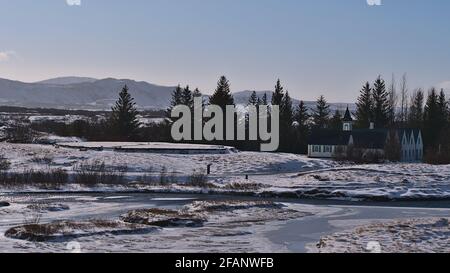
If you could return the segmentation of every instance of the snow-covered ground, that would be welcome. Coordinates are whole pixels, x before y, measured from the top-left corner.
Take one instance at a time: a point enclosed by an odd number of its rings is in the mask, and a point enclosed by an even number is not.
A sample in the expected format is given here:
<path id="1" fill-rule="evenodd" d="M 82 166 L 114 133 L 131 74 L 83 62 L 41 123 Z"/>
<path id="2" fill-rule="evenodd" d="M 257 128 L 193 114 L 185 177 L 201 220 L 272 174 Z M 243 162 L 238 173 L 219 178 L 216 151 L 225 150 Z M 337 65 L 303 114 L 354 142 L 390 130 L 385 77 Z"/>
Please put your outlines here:
<path id="1" fill-rule="evenodd" d="M 374 223 L 358 227 L 352 230 L 337 233 L 321 238 L 320 242 L 315 246 L 310 246 L 311 251 L 315 251 L 323 253 L 365 253 L 369 252 L 384 253 L 448 253 L 450 250 L 450 218 L 447 217 L 443 218 L 429 218 L 407 219 Z"/>
<path id="2" fill-rule="evenodd" d="M 70 245 L 79 245 L 82 252 L 226 252 L 275 252 L 284 251 L 264 237 L 264 232 L 276 229 L 277 223 L 313 215 L 315 209 L 306 207 L 300 210 L 300 206 L 293 205 L 269 204 L 261 206 L 259 201 L 239 201 L 239 207 L 232 201 L 218 201 L 222 204 L 218 207 L 216 201 L 203 201 L 199 203 L 184 199 L 154 200 L 136 197 L 122 196 L 81 196 L 10 196 L 11 207 L 0 208 L 0 252 L 67 252 Z M 138 224 L 132 229 L 129 223 L 120 221 L 120 215 L 138 209 L 155 209 L 156 205 L 158 209 L 179 210 L 186 214 L 197 213 L 206 219 L 202 225 L 193 227 L 176 227 Z M 32 218 L 35 212 L 29 205 L 41 202 L 63 203 L 71 209 L 63 211 L 39 211 L 41 219 Z M 29 229 L 43 236 L 34 236 L 39 242 L 28 239 Z"/>
<path id="3" fill-rule="evenodd" d="M 9 172 L 21 172 L 28 169 L 63 169 L 72 173 L 75 165 L 103 161 L 109 168 L 122 169 L 127 166 L 126 180 L 130 183 L 143 176 L 149 176 L 157 180 L 164 168 L 166 175 L 172 176 L 173 183 L 161 186 L 142 183 L 126 184 L 114 187 L 98 186 L 90 190 L 146 190 L 169 192 L 205 192 L 205 189 L 183 186 L 195 170 L 204 172 L 211 163 L 211 174 L 208 181 L 216 187 L 206 190 L 210 192 L 223 192 L 275 197 L 340 199 L 353 200 L 401 200 L 450 199 L 450 165 L 437 166 L 425 164 L 392 164 L 358 165 L 341 164 L 331 160 L 312 159 L 299 155 L 278 153 L 234 152 L 223 154 L 174 154 L 135 152 L 116 152 L 108 149 L 101 151 L 72 149 L 42 145 L 25 145 L 0 143 L 0 154 L 11 162 Z M 153 147 L 158 146 L 170 148 L 172 144 L 127 143 L 131 147 Z M 72 143 L 73 147 L 85 147 L 91 145 L 96 148 L 100 143 Z M 89 190 L 75 185 L 69 185 L 61 189 L 70 190 Z M 199 149 L 200 145 L 180 145 L 184 147 Z M 111 143 L 103 143 L 104 147 L 118 145 Z M 12 191 L 18 189 L 2 189 Z"/>
<path id="4" fill-rule="evenodd" d="M 210 253 L 221 252 L 257 252 L 270 253 L 293 252 L 366 252 L 377 251 L 380 245 L 380 252 L 450 252 L 448 222 L 440 220 L 449 216 L 448 202 L 436 203 L 437 208 L 352 206 L 316 202 L 308 204 L 263 200 L 252 198 L 238 198 L 219 196 L 189 195 L 131 194 L 17 194 L 2 196 L 12 205 L 0 208 L 0 252 L 69 252 L 74 251 L 89 252 L 178 252 Z M 201 225 L 166 225 L 169 220 L 176 223 L 176 217 L 191 217 L 203 219 Z M 139 218 L 128 216 L 135 215 L 137 210 L 146 222 L 140 222 Z M 27 236 L 30 232 L 43 235 L 34 237 L 38 242 Z"/>

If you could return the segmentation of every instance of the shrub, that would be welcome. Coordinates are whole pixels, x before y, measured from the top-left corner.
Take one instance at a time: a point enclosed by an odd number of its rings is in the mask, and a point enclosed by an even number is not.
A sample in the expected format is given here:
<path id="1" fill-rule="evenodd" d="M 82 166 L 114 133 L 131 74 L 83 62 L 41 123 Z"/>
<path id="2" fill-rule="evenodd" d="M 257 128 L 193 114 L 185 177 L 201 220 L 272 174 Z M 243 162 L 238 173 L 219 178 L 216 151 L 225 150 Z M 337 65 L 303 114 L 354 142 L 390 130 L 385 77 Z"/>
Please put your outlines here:
<path id="1" fill-rule="evenodd" d="M 440 146 L 441 147 L 435 148 L 428 148 L 425 153 L 424 159 L 424 163 L 425 162 L 429 164 L 440 165 L 445 165 L 450 164 L 450 148 L 448 148 Z"/>
<path id="2" fill-rule="evenodd" d="M 11 127 L 6 130 L 6 138 L 8 142 L 13 143 L 19 143 L 26 144 L 33 143 L 34 140 L 37 134 L 36 133 L 31 127 L 29 124 L 21 123 L 19 123 Z"/>
<path id="3" fill-rule="evenodd" d="M 10 169 L 11 163 L 9 160 L 2 155 L 0 155 L 0 171 L 8 171 Z"/>
<path id="4" fill-rule="evenodd" d="M 35 156 L 31 159 L 31 163 L 32 162 L 39 164 L 43 164 L 48 165 L 52 164 L 53 160 L 53 158 L 49 155 L 46 155 L 42 156 Z"/>
<path id="5" fill-rule="evenodd" d="M 104 162 L 99 161 L 95 161 L 91 163 L 83 163 L 75 166 L 74 169 L 75 173 L 74 178 L 74 182 L 78 184 L 90 185 L 101 184 L 117 184 L 123 182 L 125 172 L 127 168 L 124 167 L 116 169 L 112 168 L 107 168 Z"/>
<path id="6" fill-rule="evenodd" d="M 26 170 L 20 173 L 11 173 L 3 171 L 0 172 L 0 184 L 6 186 L 14 186 L 33 185 L 50 186 L 57 187 L 68 183 L 69 178 L 67 173 L 64 169 L 42 170 L 37 171 L 30 169 L 32 170 Z"/>
<path id="7" fill-rule="evenodd" d="M 159 181 L 161 185 L 168 183 L 167 170 L 167 169 L 165 166 L 161 169 Z"/>
<path id="8" fill-rule="evenodd" d="M 199 170 L 194 170 L 194 171 L 191 175 L 188 180 L 188 184 L 192 186 L 199 187 L 207 187 L 208 185 L 208 179 L 206 173 L 205 175 L 205 170 L 201 169 Z"/>

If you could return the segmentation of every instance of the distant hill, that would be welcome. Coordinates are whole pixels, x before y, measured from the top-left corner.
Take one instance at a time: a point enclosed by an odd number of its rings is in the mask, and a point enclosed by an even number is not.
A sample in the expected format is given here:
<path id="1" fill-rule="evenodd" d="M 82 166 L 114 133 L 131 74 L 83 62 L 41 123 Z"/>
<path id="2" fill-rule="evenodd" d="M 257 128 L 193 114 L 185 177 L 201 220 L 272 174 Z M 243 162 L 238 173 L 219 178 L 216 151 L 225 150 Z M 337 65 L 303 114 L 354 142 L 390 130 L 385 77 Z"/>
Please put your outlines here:
<path id="1" fill-rule="evenodd" d="M 235 101 L 236 104 L 240 104 L 244 105 L 248 104 L 248 101 L 253 91 L 240 91 L 242 92 L 237 92 L 233 94 Z M 357 109 L 356 108 L 355 104 L 351 103 L 330 103 L 330 109 L 333 111 L 338 110 L 342 110 L 343 112 L 346 108 L 348 106 L 351 111 L 355 111 Z M 270 102 L 272 98 L 272 91 L 257 91 L 257 96 L 261 98 L 266 94 L 267 94 L 268 100 Z M 305 105 L 310 109 L 312 109 L 315 107 L 316 103 L 315 101 L 304 101 Z M 293 104 L 295 108 L 300 102 L 300 100 L 296 99 L 293 98 Z"/>
<path id="2" fill-rule="evenodd" d="M 77 109 L 107 110 L 113 105 L 117 98 L 120 91 L 124 85 L 128 86 L 140 109 L 164 109 L 168 106 L 173 88 L 175 87 L 168 87 L 160 86 L 144 82 L 139 82 L 127 79 L 116 79 L 110 78 L 98 80 L 89 78 L 66 77 L 68 78 L 62 78 L 52 79 L 36 83 L 26 83 L 4 79 L 0 79 L 0 104 L 11 106 L 33 107 L 54 108 Z"/>
<path id="3" fill-rule="evenodd" d="M 34 83 L 28 83 L 4 79 L 0 79 L 0 105 L 36 108 L 75 109 L 76 110 L 110 110 L 117 98 L 120 91 L 124 85 L 128 86 L 133 97 L 135 98 L 138 108 L 143 109 L 154 110 L 167 109 L 170 103 L 171 94 L 175 87 L 170 87 L 157 85 L 145 82 L 140 82 L 128 79 L 116 79 L 112 78 L 98 79 L 83 77 L 62 77 L 42 81 Z M 246 105 L 250 96 L 253 91 L 242 91 L 233 93 L 236 104 Z M 331 109 L 345 109 L 347 103 L 333 103 Z M 256 93 L 261 97 L 266 93 L 270 102 L 272 91 L 261 91 Z M 316 102 L 305 102 L 308 107 L 313 107 Z M 294 105 L 298 104 L 299 100 L 294 100 Z M 351 103 L 350 108 L 355 109 Z"/>
<path id="4" fill-rule="evenodd" d="M 65 85 L 83 83 L 91 83 L 97 81 L 98 79 L 91 78 L 85 77 L 58 77 L 60 78 L 55 78 L 42 81 L 36 83 L 42 84 L 59 85 Z"/>

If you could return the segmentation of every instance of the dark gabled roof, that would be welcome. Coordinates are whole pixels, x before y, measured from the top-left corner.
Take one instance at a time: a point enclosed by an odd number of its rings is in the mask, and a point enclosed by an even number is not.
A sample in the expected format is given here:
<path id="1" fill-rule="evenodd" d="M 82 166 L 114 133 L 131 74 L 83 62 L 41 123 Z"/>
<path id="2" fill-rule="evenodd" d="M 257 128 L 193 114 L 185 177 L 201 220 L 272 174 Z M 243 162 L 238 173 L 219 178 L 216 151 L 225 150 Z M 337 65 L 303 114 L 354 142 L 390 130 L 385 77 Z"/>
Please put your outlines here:
<path id="1" fill-rule="evenodd" d="M 351 114 L 348 107 L 347 107 L 343 120 L 345 122 L 349 122 L 353 121 Z"/>
<path id="2" fill-rule="evenodd" d="M 348 145 L 350 138 L 351 132 L 345 132 L 340 130 L 324 129 L 315 129 L 317 130 L 313 130 L 308 139 L 308 144 L 313 145 Z"/>
<path id="3" fill-rule="evenodd" d="M 354 144 L 355 147 L 369 149 L 384 149 L 386 143 L 386 139 L 388 134 L 388 130 L 386 129 L 378 129 L 374 130 L 365 129 L 361 130 L 354 130 L 352 133 Z"/>
<path id="4" fill-rule="evenodd" d="M 352 137 L 354 146 L 359 148 L 372 149 L 384 149 L 389 133 L 389 129 L 358 129 L 348 132 L 336 130 L 324 129 L 317 129 L 312 132 L 308 139 L 308 145 L 348 145 L 351 137 Z M 397 133 L 401 141 L 405 133 L 408 141 L 410 141 L 411 133 L 414 133 L 415 140 L 416 142 L 421 129 L 397 129 Z"/>
<path id="5" fill-rule="evenodd" d="M 381 129 L 373 130 L 366 129 L 360 130 L 356 130 L 349 132 L 334 130 L 320 129 L 322 130 L 314 130 L 308 139 L 308 145 L 348 145 L 351 137 L 352 137 L 355 147 L 375 149 L 383 149 L 385 145 L 388 130 Z"/>

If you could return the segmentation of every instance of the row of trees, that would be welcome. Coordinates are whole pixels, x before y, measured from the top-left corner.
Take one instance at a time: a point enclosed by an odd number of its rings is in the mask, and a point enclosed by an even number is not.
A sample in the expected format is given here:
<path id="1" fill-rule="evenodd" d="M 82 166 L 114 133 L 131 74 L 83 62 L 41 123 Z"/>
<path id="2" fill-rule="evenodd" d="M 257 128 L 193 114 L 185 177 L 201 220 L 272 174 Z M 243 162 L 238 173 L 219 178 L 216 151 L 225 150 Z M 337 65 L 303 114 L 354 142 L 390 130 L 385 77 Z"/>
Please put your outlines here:
<path id="1" fill-rule="evenodd" d="M 381 128 L 419 128 L 423 132 L 427 149 L 438 149 L 448 145 L 448 134 L 444 134 L 450 126 L 450 114 L 449 105 L 444 90 L 437 91 L 435 88 L 431 88 L 427 94 L 421 89 L 415 89 L 410 96 L 405 74 L 400 85 L 400 91 L 398 95 L 394 76 L 388 91 L 384 80 L 379 76 L 372 86 L 367 82 L 360 91 L 360 95 L 356 104 L 357 108 L 356 113 L 356 126 L 360 128 L 367 128 L 370 122 L 374 122 L 376 127 Z"/>
<path id="2" fill-rule="evenodd" d="M 373 121 L 376 128 L 420 128 L 423 132 L 427 149 L 442 149 L 447 147 L 446 138 L 441 136 L 449 129 L 449 104 L 442 89 L 439 93 L 435 88 L 430 89 L 427 95 L 420 89 L 414 90 L 410 96 L 408 89 L 407 78 L 405 74 L 397 86 L 394 76 L 388 86 L 385 81 L 380 75 L 372 84 L 368 82 L 363 85 L 356 103 L 355 122 L 355 128 L 368 128 Z M 342 111 L 337 110 L 333 113 L 324 96 L 320 96 L 313 107 L 308 108 L 303 100 L 295 106 L 289 93 L 283 86 L 280 80 L 278 80 L 270 99 L 265 92 L 262 97 L 258 97 L 257 93 L 253 92 L 248 100 L 248 105 L 280 105 L 280 151 L 284 152 L 307 153 L 307 137 L 314 128 L 326 128 L 340 130 L 342 126 Z M 229 82 L 223 75 L 219 80 L 216 90 L 206 103 L 218 105 L 225 109 L 226 105 L 235 105 Z M 194 95 L 202 96 L 197 88 L 194 92 L 189 92 L 189 87 L 184 88 L 178 87 L 174 92 L 172 98 L 172 105 L 184 104 L 189 105 Z M 242 149 L 256 147 L 255 145 L 237 144 Z"/>
<path id="3" fill-rule="evenodd" d="M 372 84 L 368 82 L 363 85 L 356 103 L 355 122 L 355 128 L 369 128 L 370 122 L 374 123 L 376 128 L 388 128 L 392 129 L 410 127 L 422 129 L 428 154 L 442 154 L 446 151 L 450 155 L 450 146 L 448 138 L 450 130 L 450 117 L 449 104 L 443 90 L 439 92 L 434 88 L 430 89 L 427 95 L 422 89 L 415 90 L 409 97 L 406 76 L 402 77 L 398 95 L 394 77 L 388 88 L 384 79 L 380 76 Z M 283 86 L 280 80 L 277 80 L 271 98 L 265 93 L 262 97 L 258 97 L 257 92 L 252 92 L 247 105 L 278 105 L 280 109 L 280 143 L 279 152 L 307 153 L 307 138 L 311 131 L 316 128 L 342 129 L 342 111 L 336 110 L 333 114 L 324 96 L 320 96 L 313 107 L 308 108 L 303 100 L 295 105 L 289 93 Z M 135 140 L 140 127 L 137 117 L 138 112 L 126 85 L 120 94 L 107 125 L 110 129 L 115 140 Z M 235 104 L 228 79 L 223 75 L 219 80 L 215 91 L 203 104 L 219 105 L 224 111 L 226 106 Z M 191 90 L 189 86 L 184 87 L 179 86 L 173 91 L 170 110 L 177 105 L 186 105 L 193 109 L 193 102 L 195 97 L 203 97 L 199 89 Z M 258 148 L 260 143 L 245 142 L 226 143 L 235 146 L 240 149 L 250 150 Z M 168 133 L 170 124 L 166 124 L 163 130 Z"/>
<path id="4" fill-rule="evenodd" d="M 306 153 L 307 149 L 307 138 L 311 129 L 317 127 L 321 128 L 330 126 L 334 128 L 341 127 L 341 115 L 338 110 L 331 119 L 330 106 L 322 95 L 318 100 L 316 107 L 310 111 L 302 100 L 298 105 L 293 105 L 293 101 L 289 94 L 282 85 L 280 80 L 278 80 L 273 91 L 270 101 L 266 92 L 260 98 L 254 90 L 251 95 L 247 105 L 261 106 L 262 105 L 278 105 L 280 109 L 280 146 L 279 151 L 285 152 Z M 213 95 L 208 98 L 207 104 L 220 106 L 224 111 L 227 105 L 235 105 L 233 96 L 230 89 L 230 85 L 228 80 L 224 75 L 219 80 Z M 182 89 L 179 85 L 172 94 L 171 105 L 168 112 L 170 115 L 170 110 L 177 105 L 191 105 L 194 96 L 201 96 L 200 92 L 196 88 L 196 92 L 189 92 L 189 87 Z M 244 143 L 242 142 L 226 143 L 229 145 L 233 145 L 241 149 L 248 149 L 250 150 L 258 148 L 260 144 L 249 141 Z"/>

